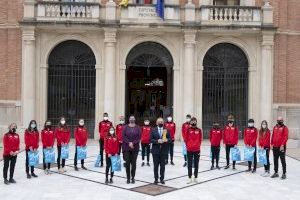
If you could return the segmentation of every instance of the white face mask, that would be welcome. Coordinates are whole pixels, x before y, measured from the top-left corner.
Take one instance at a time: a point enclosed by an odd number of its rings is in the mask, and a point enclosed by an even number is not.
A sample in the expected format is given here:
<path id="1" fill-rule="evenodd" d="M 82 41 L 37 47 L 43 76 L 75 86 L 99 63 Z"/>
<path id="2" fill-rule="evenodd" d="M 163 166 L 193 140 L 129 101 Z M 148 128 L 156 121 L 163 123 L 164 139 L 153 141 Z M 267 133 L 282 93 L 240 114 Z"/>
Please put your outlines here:
<path id="1" fill-rule="evenodd" d="M 120 120 L 120 124 L 124 124 L 124 120 Z"/>
<path id="2" fill-rule="evenodd" d="M 80 121 L 82 122 L 79 122 L 80 127 L 81 126 L 84 126 L 84 122 Z"/>
<path id="3" fill-rule="evenodd" d="M 66 122 L 65 120 L 61 120 L 60 122 L 63 126 Z"/>
<path id="4" fill-rule="evenodd" d="M 168 117 L 167 119 L 169 123 L 170 122 L 172 121 L 172 117 Z"/>
<path id="5" fill-rule="evenodd" d="M 262 126 L 263 129 L 266 129 L 267 127 L 266 123 L 265 125 L 264 123 Z"/>
<path id="6" fill-rule="evenodd" d="M 149 126 L 149 121 L 147 121 L 143 123 L 147 126 L 148 124 Z"/>
<path id="7" fill-rule="evenodd" d="M 34 123 L 33 123 L 29 126 L 33 129 L 36 128 L 36 124 Z"/>
<path id="8" fill-rule="evenodd" d="M 108 120 L 108 117 L 106 117 L 102 118 L 106 121 Z"/>
<path id="9" fill-rule="evenodd" d="M 109 131 L 111 136 L 112 135 L 114 134 L 114 130 Z"/>
<path id="10" fill-rule="evenodd" d="M 250 127 L 254 127 L 254 123 L 248 123 L 249 128 Z"/>
<path id="11" fill-rule="evenodd" d="M 186 118 L 186 121 L 189 122 L 191 121 L 191 118 Z"/>

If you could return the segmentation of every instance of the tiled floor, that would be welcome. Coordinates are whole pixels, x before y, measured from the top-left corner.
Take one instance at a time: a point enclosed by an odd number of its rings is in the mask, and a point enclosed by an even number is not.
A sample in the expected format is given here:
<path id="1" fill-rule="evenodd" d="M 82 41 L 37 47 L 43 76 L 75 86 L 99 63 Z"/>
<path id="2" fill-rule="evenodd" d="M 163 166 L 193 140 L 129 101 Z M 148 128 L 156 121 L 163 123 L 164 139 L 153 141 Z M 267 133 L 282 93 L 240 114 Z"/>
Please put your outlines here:
<path id="1" fill-rule="evenodd" d="M 0 183 L 0 200 L 12 199 L 16 200 L 23 199 L 56 199 L 71 200 L 95 199 L 99 200 L 104 199 L 128 199 L 132 200 L 139 199 L 170 199 L 174 200 L 181 199 L 229 199 L 233 200 L 238 199 L 298 199 L 300 195 L 300 161 L 293 158 L 287 157 L 288 173 L 288 179 L 284 181 L 277 179 L 266 178 L 259 176 L 263 172 L 263 168 L 259 168 L 256 174 L 250 174 L 243 171 L 248 168 L 241 163 L 237 166 L 237 170 L 233 171 L 232 169 L 210 170 L 209 146 L 205 145 L 202 148 L 199 173 L 199 184 L 187 185 L 187 169 L 182 167 L 183 162 L 183 158 L 181 154 L 181 147 L 179 143 L 175 145 L 175 166 L 168 165 L 166 168 L 166 185 L 161 187 L 152 185 L 153 179 L 153 167 L 151 162 L 151 167 L 141 167 L 141 156 L 138 157 L 138 163 L 136 179 L 136 184 L 126 184 L 125 170 L 116 173 L 114 179 L 114 185 L 104 185 L 105 175 L 105 168 L 95 168 L 94 163 L 98 150 L 98 145 L 92 141 L 88 148 L 88 157 L 86 160 L 87 171 L 84 170 L 74 171 L 73 164 L 73 159 L 67 160 L 67 173 L 58 175 L 56 167 L 50 169 L 54 172 L 50 175 L 45 175 L 41 169 L 35 169 L 39 177 L 31 180 L 26 179 L 24 161 L 25 153 L 23 152 L 19 155 L 16 168 L 15 177 L 17 184 L 7 186 Z M 222 147 L 220 166 L 224 167 L 224 150 Z M 74 148 L 72 147 L 71 158 L 74 154 Z M 1 168 L 4 162 L 1 161 Z"/>

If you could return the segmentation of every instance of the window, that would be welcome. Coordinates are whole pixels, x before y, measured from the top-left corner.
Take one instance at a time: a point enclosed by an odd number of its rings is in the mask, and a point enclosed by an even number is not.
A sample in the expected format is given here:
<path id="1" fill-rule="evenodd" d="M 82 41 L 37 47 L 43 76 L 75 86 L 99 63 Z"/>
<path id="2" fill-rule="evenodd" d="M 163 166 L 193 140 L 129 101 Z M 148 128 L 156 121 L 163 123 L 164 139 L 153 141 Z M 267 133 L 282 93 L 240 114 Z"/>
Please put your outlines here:
<path id="1" fill-rule="evenodd" d="M 214 0 L 213 3 L 213 5 L 228 5 L 229 6 L 240 5 L 240 0 Z"/>

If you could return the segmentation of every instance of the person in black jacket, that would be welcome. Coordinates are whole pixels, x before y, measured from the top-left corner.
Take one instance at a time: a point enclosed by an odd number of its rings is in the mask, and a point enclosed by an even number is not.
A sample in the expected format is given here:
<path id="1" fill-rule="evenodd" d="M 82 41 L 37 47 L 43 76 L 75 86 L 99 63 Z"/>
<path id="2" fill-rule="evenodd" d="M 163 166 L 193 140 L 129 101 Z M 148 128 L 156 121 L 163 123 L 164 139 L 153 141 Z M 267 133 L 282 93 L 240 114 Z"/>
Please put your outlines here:
<path id="1" fill-rule="evenodd" d="M 168 129 L 164 129 L 163 124 L 164 126 L 164 121 L 162 118 L 158 118 L 156 122 L 157 126 L 151 130 L 151 135 L 152 151 L 154 166 L 154 177 L 155 179 L 154 184 L 158 184 L 158 169 L 160 165 L 160 182 L 161 184 L 165 184 L 164 180 L 165 168 L 165 162 L 168 152 L 168 148 L 171 141 L 170 133 Z"/>

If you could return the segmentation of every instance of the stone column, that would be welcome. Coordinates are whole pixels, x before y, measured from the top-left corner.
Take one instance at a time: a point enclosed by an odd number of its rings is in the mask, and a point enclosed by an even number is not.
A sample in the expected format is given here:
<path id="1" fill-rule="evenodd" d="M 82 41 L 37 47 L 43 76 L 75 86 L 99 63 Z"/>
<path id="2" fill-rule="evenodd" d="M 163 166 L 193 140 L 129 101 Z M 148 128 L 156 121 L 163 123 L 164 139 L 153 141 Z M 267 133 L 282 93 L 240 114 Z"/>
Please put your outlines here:
<path id="1" fill-rule="evenodd" d="M 116 97 L 115 99 L 116 94 L 115 93 L 116 71 L 115 67 L 116 61 L 115 62 L 116 56 L 116 29 L 112 28 L 107 28 L 109 29 L 105 29 L 104 48 L 104 101 L 104 112 L 107 112 L 109 115 L 111 120 L 115 121 L 115 115 Z"/>
<path id="2" fill-rule="evenodd" d="M 103 99 L 104 101 L 103 93 L 104 89 L 103 84 L 104 83 L 103 78 L 103 66 L 99 64 L 96 64 L 95 68 L 96 72 L 96 87 L 95 96 L 96 94 L 95 101 L 95 124 L 94 139 L 98 140 L 99 139 L 98 126 L 99 121 L 103 120 L 102 119 L 102 118 L 104 103 Z"/>
<path id="3" fill-rule="evenodd" d="M 261 100 L 260 99 L 261 109 L 261 120 L 267 120 L 269 124 L 272 124 L 272 115 L 273 93 L 273 82 L 272 84 L 273 78 L 273 53 L 274 37 L 274 33 L 269 31 L 263 31 L 262 40 L 262 47 L 261 54 L 262 52 L 261 75 L 261 92 L 260 96 Z"/>
<path id="4" fill-rule="evenodd" d="M 201 129 L 202 127 L 202 111 L 203 93 L 203 72 L 204 68 L 202 64 L 202 63 L 197 66 L 197 70 L 195 74 L 196 75 L 195 78 L 195 116 L 197 117 L 198 123 L 198 125 Z"/>
<path id="5" fill-rule="evenodd" d="M 183 87 L 184 85 L 183 92 L 183 115 L 185 115 L 181 117 L 185 117 L 186 114 L 189 114 L 194 115 L 194 91 L 195 93 L 194 84 L 194 66 L 195 42 L 196 31 L 192 30 L 185 30 L 184 33 L 184 57 L 183 78 Z"/>
<path id="6" fill-rule="evenodd" d="M 35 66 L 35 32 L 34 27 L 27 27 L 22 29 L 22 124 L 23 126 L 27 126 L 30 121 L 31 120 L 35 119 L 35 105 L 36 107 L 35 96 L 36 87 L 35 80 L 36 80 L 35 73 L 36 75 Z"/>

